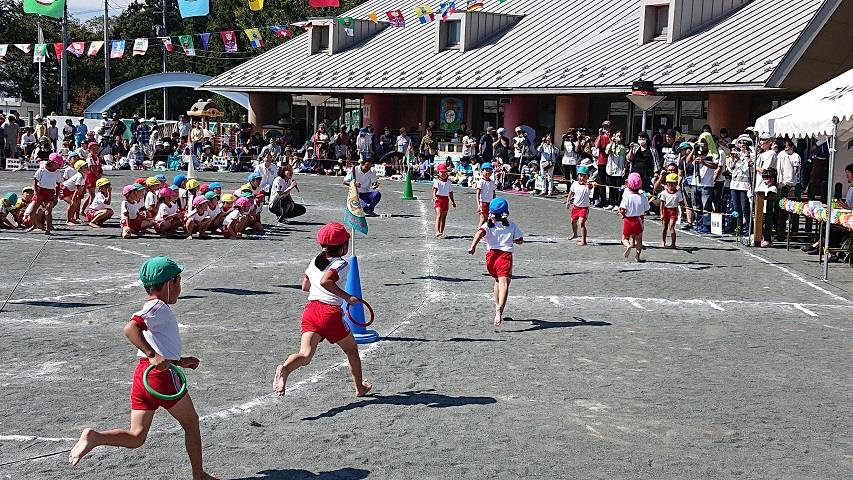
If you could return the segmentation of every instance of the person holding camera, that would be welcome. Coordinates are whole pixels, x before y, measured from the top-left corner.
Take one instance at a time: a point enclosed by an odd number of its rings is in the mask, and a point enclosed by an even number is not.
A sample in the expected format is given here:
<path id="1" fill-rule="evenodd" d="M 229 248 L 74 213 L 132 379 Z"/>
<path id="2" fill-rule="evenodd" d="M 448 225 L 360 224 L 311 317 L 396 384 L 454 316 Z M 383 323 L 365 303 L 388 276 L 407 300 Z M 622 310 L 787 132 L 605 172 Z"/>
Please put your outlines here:
<path id="1" fill-rule="evenodd" d="M 553 145 L 551 133 L 547 133 L 544 138 L 538 149 L 539 159 L 539 166 L 543 184 L 542 195 L 549 196 L 554 193 L 554 185 L 553 178 L 555 167 L 557 157 L 560 149 Z"/>
<path id="2" fill-rule="evenodd" d="M 600 173 L 605 184 L 609 187 L 608 191 L 609 207 L 614 211 L 618 211 L 622 195 L 619 188 L 623 185 L 626 174 L 626 158 L 627 150 L 623 142 L 623 135 L 621 131 L 616 131 L 613 135 L 611 140 L 607 146 L 606 151 L 608 157 L 608 161 L 603 175 Z"/>
<path id="3" fill-rule="evenodd" d="M 578 155 L 580 144 L 578 141 L 575 129 L 571 128 L 562 136 L 562 158 L 561 163 L 563 176 L 567 181 L 572 180 L 572 181 L 576 180 L 578 176 L 577 173 Z"/>
<path id="4" fill-rule="evenodd" d="M 605 172 L 608 160 L 607 147 L 610 142 L 611 122 L 607 120 L 602 123 L 592 147 L 596 156 L 596 164 L 599 175 L 599 183 L 601 186 L 597 187 L 595 196 L 599 199 L 596 206 L 600 208 L 604 207 L 607 203 L 607 193 Z"/>
<path id="5" fill-rule="evenodd" d="M 710 214 L 712 208 L 714 181 L 719 165 L 719 154 L 711 133 L 703 132 L 700 136 L 689 161 L 694 164 L 694 208 L 698 210 L 699 215 L 695 229 L 696 233 L 710 233 Z"/>

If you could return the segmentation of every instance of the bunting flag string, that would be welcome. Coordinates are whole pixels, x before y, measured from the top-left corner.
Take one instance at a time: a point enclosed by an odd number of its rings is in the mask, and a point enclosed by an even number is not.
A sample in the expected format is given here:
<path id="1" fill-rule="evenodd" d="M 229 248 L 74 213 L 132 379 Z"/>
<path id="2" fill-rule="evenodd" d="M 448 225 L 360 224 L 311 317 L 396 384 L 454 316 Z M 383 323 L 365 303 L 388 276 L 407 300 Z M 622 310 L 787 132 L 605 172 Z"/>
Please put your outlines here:
<path id="1" fill-rule="evenodd" d="M 440 12 L 442 20 L 445 21 L 448 19 L 449 15 L 457 12 L 455 4 L 455 1 L 451 0 L 452 1 L 444 2 L 440 3 Z"/>
<path id="2" fill-rule="evenodd" d="M 109 55 L 110 59 L 119 59 L 124 58 L 124 53 L 126 45 L 126 40 L 112 40 L 111 45 L 110 53 Z"/>
<path id="3" fill-rule="evenodd" d="M 67 48 L 66 50 L 74 55 L 78 58 L 86 51 L 85 46 L 85 42 L 72 42 Z"/>
<path id="4" fill-rule="evenodd" d="M 56 56 L 57 61 L 61 61 L 62 57 L 65 47 L 63 43 L 59 42 L 53 44 L 55 56 Z"/>
<path id="5" fill-rule="evenodd" d="M 354 21 L 352 17 L 339 17 L 338 22 L 342 25 L 347 36 L 354 37 Z"/>
<path id="6" fill-rule="evenodd" d="M 263 48 L 263 40 L 258 29 L 256 28 L 245 29 L 244 32 L 249 40 L 250 45 L 254 48 Z"/>
<path id="7" fill-rule="evenodd" d="M 133 56 L 144 55 L 146 54 L 149 46 L 147 38 L 137 38 L 134 42 L 132 54 Z"/>
<path id="8" fill-rule="evenodd" d="M 8 44 L 0 44 L 0 61 L 4 60 L 3 59 L 6 55 L 8 51 Z"/>
<path id="9" fill-rule="evenodd" d="M 173 52 L 174 50 L 174 45 L 172 44 L 171 37 L 161 37 L 162 42 L 167 52 Z"/>
<path id="10" fill-rule="evenodd" d="M 14 44 L 14 46 L 23 52 L 23 53 L 28 54 L 30 53 L 32 49 L 32 45 L 30 44 Z"/>
<path id="11" fill-rule="evenodd" d="M 372 23 L 377 24 L 378 22 L 378 16 L 377 12 L 373 11 L 367 14 L 367 17 Z"/>
<path id="12" fill-rule="evenodd" d="M 224 31 L 220 32 L 220 36 L 223 43 L 224 47 L 226 53 L 233 53 L 237 52 L 237 42 L 234 31 Z"/>
<path id="13" fill-rule="evenodd" d="M 98 53 L 103 46 L 104 45 L 104 41 L 92 41 L 94 42 L 90 42 L 90 45 L 88 51 L 88 56 L 90 57 L 94 57 L 98 55 Z"/>
<path id="14" fill-rule="evenodd" d="M 414 7 L 415 15 L 418 17 L 421 24 L 425 24 L 434 21 L 434 13 L 429 5 L 422 5 Z"/>
<path id="15" fill-rule="evenodd" d="M 405 19 L 401 10 L 397 9 L 398 10 L 387 11 L 386 16 L 390 25 L 393 27 L 401 28 L 405 27 Z"/>

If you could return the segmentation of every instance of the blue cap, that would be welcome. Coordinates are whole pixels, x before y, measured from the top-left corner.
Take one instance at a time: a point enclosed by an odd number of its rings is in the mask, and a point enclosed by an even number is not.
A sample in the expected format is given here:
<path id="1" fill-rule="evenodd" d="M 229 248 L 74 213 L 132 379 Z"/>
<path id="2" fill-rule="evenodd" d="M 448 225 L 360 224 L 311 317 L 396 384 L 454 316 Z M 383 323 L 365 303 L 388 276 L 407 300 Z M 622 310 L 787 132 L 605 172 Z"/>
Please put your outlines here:
<path id="1" fill-rule="evenodd" d="M 255 172 L 253 172 L 248 175 L 247 182 L 250 182 L 254 180 L 255 179 L 261 179 L 262 177 L 262 175 Z"/>
<path id="2" fill-rule="evenodd" d="M 484 162 L 481 166 L 481 170 L 490 169 L 490 170 L 494 168 L 490 162 Z"/>
<path id="3" fill-rule="evenodd" d="M 184 175 L 178 175 L 174 177 L 173 181 L 173 185 L 180 186 L 183 182 L 187 180 L 187 177 Z"/>
<path id="4" fill-rule="evenodd" d="M 509 206 L 507 201 L 504 198 L 498 197 L 492 200 L 489 205 L 489 212 L 496 215 L 507 214 L 509 210 Z"/>
<path id="5" fill-rule="evenodd" d="M 222 188 L 220 182 L 213 182 L 209 184 L 209 189 L 212 190 L 216 189 L 217 188 Z"/>
<path id="6" fill-rule="evenodd" d="M 155 175 L 155 177 L 158 181 L 162 182 L 166 182 L 167 181 L 167 177 L 163 174 L 157 174 L 159 175 Z"/>

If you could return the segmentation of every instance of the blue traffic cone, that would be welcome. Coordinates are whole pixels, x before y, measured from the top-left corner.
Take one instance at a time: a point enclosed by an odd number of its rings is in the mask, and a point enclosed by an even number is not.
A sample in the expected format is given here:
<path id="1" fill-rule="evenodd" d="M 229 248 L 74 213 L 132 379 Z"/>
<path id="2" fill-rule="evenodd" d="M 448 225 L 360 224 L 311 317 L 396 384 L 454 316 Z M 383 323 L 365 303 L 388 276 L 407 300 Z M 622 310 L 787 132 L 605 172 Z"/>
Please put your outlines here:
<path id="1" fill-rule="evenodd" d="M 362 299 L 362 291 L 357 256 L 352 256 L 348 258 L 349 266 L 349 272 L 344 290 L 348 293 Z M 342 304 L 344 311 L 344 319 L 358 344 L 372 343 L 379 340 L 379 336 L 378 332 L 356 325 L 349 320 L 346 313 L 347 303 L 345 300 Z M 350 313 L 358 322 L 362 323 L 366 322 L 363 304 L 359 303 L 350 307 Z"/>

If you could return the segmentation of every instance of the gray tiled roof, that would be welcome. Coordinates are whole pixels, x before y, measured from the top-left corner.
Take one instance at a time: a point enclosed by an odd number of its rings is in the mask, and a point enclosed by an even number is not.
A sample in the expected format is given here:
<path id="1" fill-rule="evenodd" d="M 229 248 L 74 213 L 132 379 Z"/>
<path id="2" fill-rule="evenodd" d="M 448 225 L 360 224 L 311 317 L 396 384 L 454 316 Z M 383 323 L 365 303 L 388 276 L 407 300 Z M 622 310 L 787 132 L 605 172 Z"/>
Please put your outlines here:
<path id="1" fill-rule="evenodd" d="M 414 16 L 413 6 L 425 3 L 421 0 L 403 0 L 394 3 L 406 14 L 406 28 L 386 28 L 354 48 L 332 55 L 308 53 L 309 35 L 301 35 L 206 82 L 201 88 L 216 90 L 260 90 L 302 92 L 386 92 L 393 93 L 494 92 L 621 92 L 636 78 L 652 79 L 660 88 L 674 90 L 761 88 L 814 15 L 823 0 L 755 0 L 733 13 L 677 42 L 655 41 L 639 46 L 639 0 L 508 0 L 501 4 L 494 0 L 486 0 L 486 11 L 524 16 L 515 26 L 475 49 L 464 52 L 450 50 L 434 53 L 435 32 L 433 24 L 421 25 Z M 370 0 L 343 15 L 362 18 L 375 9 L 382 19 L 389 0 Z M 438 5 L 433 6 L 438 20 Z"/>

